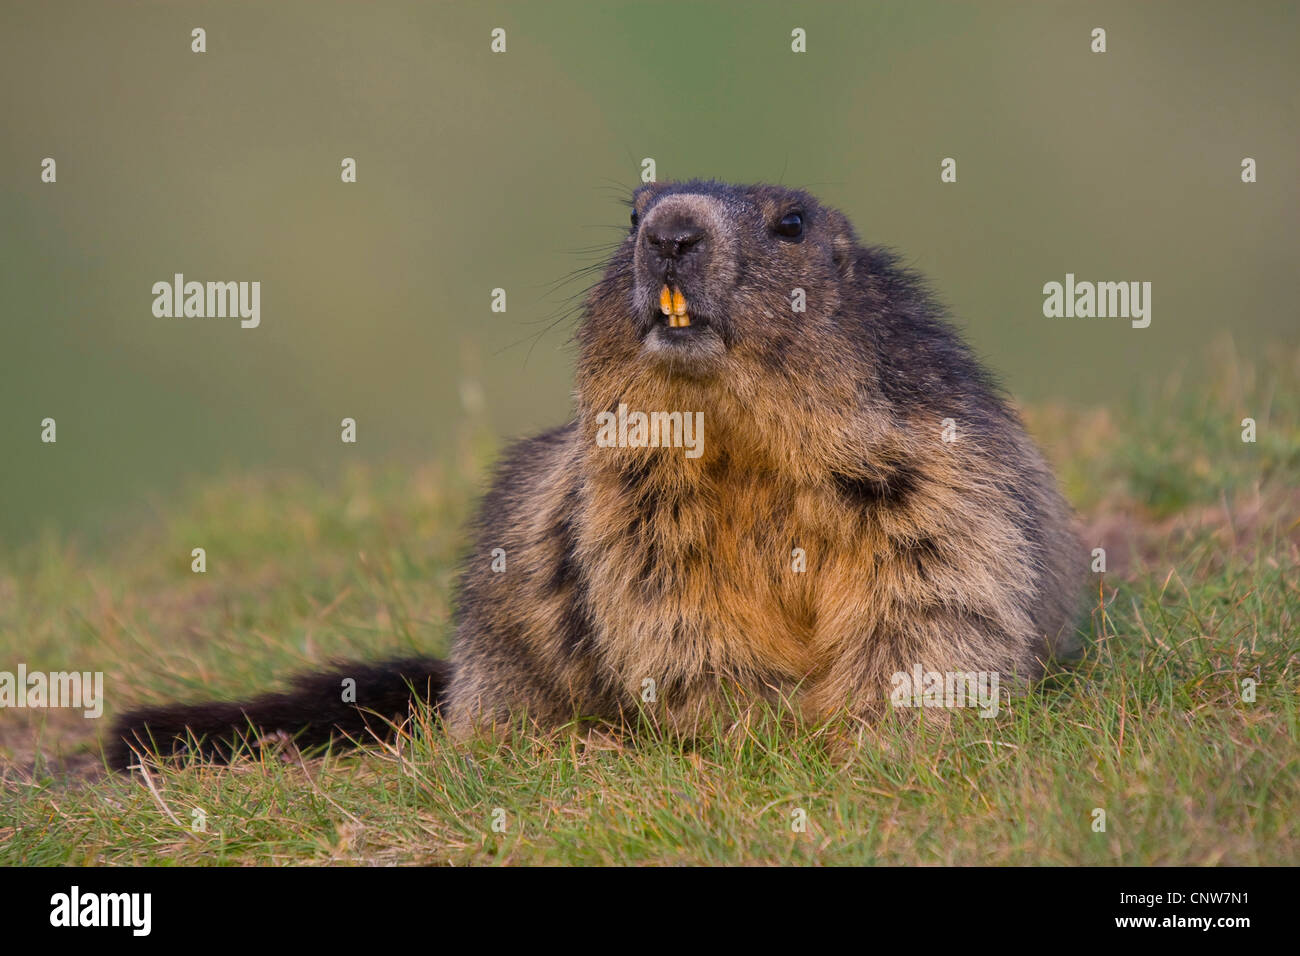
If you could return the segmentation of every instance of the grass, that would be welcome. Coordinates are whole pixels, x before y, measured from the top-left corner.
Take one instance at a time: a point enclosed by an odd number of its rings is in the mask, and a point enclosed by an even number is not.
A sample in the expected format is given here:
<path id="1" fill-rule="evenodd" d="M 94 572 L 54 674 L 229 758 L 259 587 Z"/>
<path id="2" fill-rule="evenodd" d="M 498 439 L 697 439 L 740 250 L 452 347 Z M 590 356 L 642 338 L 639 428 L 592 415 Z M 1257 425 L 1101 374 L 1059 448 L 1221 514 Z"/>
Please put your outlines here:
<path id="1" fill-rule="evenodd" d="M 897 725 L 806 727 L 774 714 L 749 715 L 690 747 L 646 733 L 633 739 L 569 732 L 501 747 L 485 742 L 455 745 L 422 713 L 389 748 L 305 758 L 291 747 L 225 768 L 194 766 L 150 774 L 146 782 L 104 774 L 97 738 L 115 709 L 147 701 L 246 694 L 331 658 L 447 650 L 450 591 L 461 533 L 488 456 L 473 442 L 445 461 L 413 472 L 353 470 L 328 489 L 293 476 L 234 477 L 204 483 L 181 503 L 93 551 L 53 535 L 8 554 L 0 565 L 0 662 L 7 668 L 104 670 L 108 712 L 99 722 L 63 711 L 0 711 L 0 864 L 752 863 L 887 864 L 1284 864 L 1299 859 L 1300 768 L 1297 648 L 1300 480 L 1300 354 L 1280 352 L 1262 368 L 1241 363 L 1226 346 L 1182 377 L 1143 391 L 1121 410 L 1028 409 L 1027 420 L 1054 460 L 1093 542 L 1107 550 L 1107 574 L 1094 574 L 1090 648 L 1083 662 L 985 721 L 966 713 L 917 734 Z M 1257 420 L 1257 443 L 1240 442 L 1242 417 Z M 208 571 L 192 574 L 190 551 L 207 548 Z M 1243 700 L 1244 678 L 1258 682 L 1254 702 Z M 1105 810 L 1105 833 L 1093 830 L 1097 809 Z M 798 810 L 807 814 L 803 833 L 791 826 Z"/>

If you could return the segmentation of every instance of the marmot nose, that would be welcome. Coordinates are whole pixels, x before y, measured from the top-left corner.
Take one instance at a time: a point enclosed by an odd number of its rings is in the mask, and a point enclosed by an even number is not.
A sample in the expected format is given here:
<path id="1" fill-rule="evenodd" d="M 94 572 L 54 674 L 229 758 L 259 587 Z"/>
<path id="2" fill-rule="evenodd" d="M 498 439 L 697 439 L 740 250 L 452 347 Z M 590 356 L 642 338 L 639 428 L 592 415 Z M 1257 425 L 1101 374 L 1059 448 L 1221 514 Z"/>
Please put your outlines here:
<path id="1" fill-rule="evenodd" d="M 646 243 L 651 253 L 665 262 L 681 259 L 698 246 L 705 237 L 705 230 L 692 220 L 675 217 L 669 221 L 647 224 L 644 233 Z"/>

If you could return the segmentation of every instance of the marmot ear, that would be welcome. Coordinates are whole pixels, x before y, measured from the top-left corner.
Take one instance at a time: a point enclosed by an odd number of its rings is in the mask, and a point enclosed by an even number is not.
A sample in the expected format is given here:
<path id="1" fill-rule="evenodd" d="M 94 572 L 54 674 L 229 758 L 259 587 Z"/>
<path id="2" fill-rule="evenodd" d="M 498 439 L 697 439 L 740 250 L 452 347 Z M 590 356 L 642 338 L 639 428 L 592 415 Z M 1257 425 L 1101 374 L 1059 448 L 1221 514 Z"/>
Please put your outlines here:
<path id="1" fill-rule="evenodd" d="M 857 240 L 851 225 L 845 216 L 838 212 L 832 212 L 830 217 L 832 254 L 834 263 L 844 279 L 849 280 L 853 279 L 857 247 Z"/>

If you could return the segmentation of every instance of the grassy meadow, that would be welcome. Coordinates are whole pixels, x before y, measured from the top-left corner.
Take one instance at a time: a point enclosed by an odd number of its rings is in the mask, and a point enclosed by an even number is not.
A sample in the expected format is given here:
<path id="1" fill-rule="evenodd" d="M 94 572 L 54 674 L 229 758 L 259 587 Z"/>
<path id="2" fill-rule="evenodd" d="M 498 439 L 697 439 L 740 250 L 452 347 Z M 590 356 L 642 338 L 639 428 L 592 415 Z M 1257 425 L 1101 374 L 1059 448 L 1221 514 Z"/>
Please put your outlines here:
<path id="1" fill-rule="evenodd" d="M 1300 612 L 1300 353 L 1279 349 L 1268 363 L 1246 363 L 1226 343 L 1169 378 L 1138 385 L 1121 411 L 1037 405 L 1024 409 L 1095 545 L 1106 549 L 1107 572 L 1091 576 L 1094 609 L 1085 659 L 986 721 L 967 714 L 916 735 L 894 725 L 806 727 L 773 714 L 747 715 L 690 747 L 648 734 L 622 739 L 578 728 L 509 748 L 450 742 L 426 713 L 414 716 L 392 744 L 358 753 L 300 754 L 291 745 L 224 767 L 157 768 L 140 779 L 105 773 L 99 740 L 114 712 L 144 702 L 249 694 L 333 658 L 445 652 L 460 532 L 494 451 L 486 429 L 469 424 L 452 451 L 416 470 L 359 466 L 328 484 L 296 474 L 248 473 L 207 479 L 141 522 L 92 545 L 54 532 L 4 554 L 0 568 L 0 660 L 25 662 L 29 670 L 103 670 L 107 705 L 100 721 L 62 710 L 0 713 L 0 864 L 1070 864 L 1286 864 L 1300 859 L 1300 723 L 1297 624 Z M 207 548 L 208 572 L 191 573 L 191 548 Z M 1240 441 L 1245 416 L 1256 421 L 1257 442 Z M 1093 831 L 1096 809 L 1105 810 L 1106 832 Z M 1254 701 L 1242 699 L 1245 678 L 1256 681 Z"/>

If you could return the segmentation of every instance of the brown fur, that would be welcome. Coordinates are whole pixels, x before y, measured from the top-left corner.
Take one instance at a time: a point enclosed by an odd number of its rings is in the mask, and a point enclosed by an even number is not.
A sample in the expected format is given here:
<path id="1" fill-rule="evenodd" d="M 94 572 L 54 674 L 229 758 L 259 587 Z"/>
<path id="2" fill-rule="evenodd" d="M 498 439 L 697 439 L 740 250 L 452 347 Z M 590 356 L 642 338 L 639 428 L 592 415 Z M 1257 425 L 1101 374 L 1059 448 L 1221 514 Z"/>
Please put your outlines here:
<path id="1" fill-rule="evenodd" d="M 653 679 L 663 714 L 687 725 L 716 705 L 724 685 L 758 696 L 790 695 L 814 718 L 844 706 L 861 713 L 879 713 L 896 670 L 997 671 L 1007 679 L 1038 676 L 1048 655 L 1068 649 L 1082 569 L 1066 506 L 1048 469 L 1018 421 L 916 283 L 881 252 L 859 248 L 846 219 L 800 192 L 694 183 L 643 187 L 635 198 L 642 225 L 629 236 L 592 292 L 578 338 L 577 419 L 570 426 L 521 444 L 508 456 L 485 506 L 466 571 L 446 715 L 454 729 L 527 711 L 546 723 L 588 714 L 613 719 L 640 704 L 643 680 Z M 705 357 L 646 354 L 644 316 L 653 314 L 659 278 L 646 274 L 642 236 L 655 217 L 671 212 L 703 225 L 711 248 L 686 297 L 713 313 L 724 348 Z M 603 448 L 596 445 L 596 414 L 624 402 L 631 410 L 704 411 L 703 455 L 692 460 L 675 448 Z M 807 236 L 797 245 L 772 237 L 768 226 L 793 206 L 805 212 Z M 508 554 L 507 572 L 493 574 L 488 553 L 499 546 Z M 807 313 L 790 311 L 793 288 L 807 292 Z M 957 442 L 940 440 L 945 418 L 956 423 Z M 794 548 L 807 552 L 806 572 L 791 569 Z"/>

